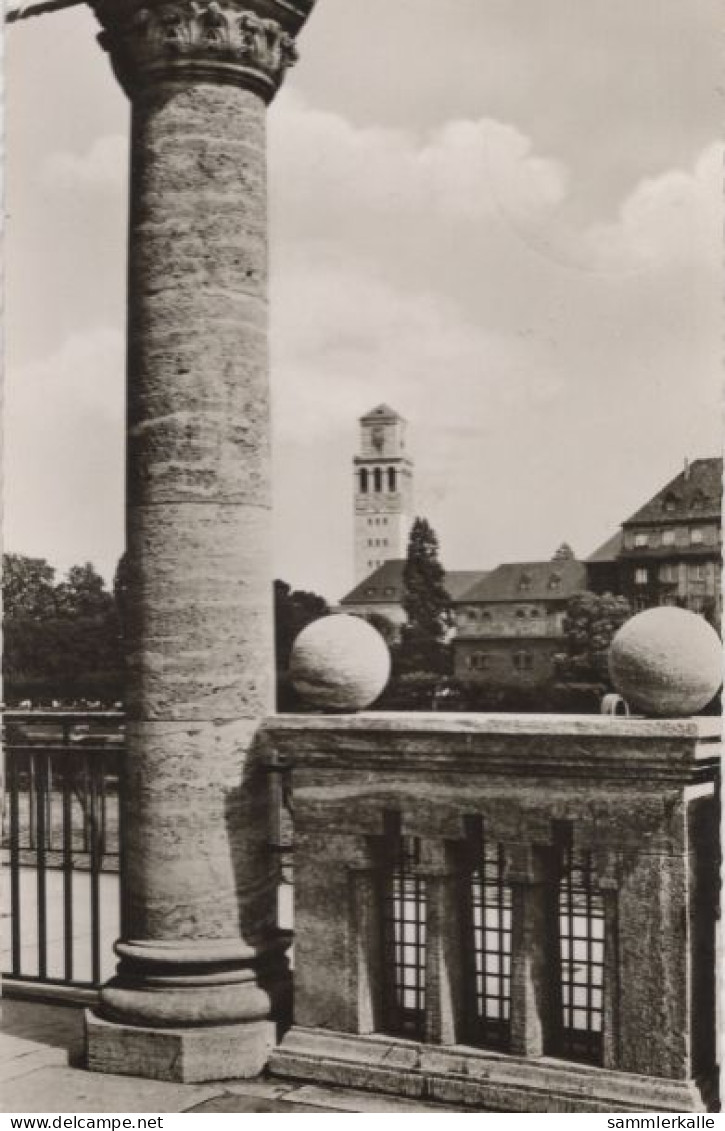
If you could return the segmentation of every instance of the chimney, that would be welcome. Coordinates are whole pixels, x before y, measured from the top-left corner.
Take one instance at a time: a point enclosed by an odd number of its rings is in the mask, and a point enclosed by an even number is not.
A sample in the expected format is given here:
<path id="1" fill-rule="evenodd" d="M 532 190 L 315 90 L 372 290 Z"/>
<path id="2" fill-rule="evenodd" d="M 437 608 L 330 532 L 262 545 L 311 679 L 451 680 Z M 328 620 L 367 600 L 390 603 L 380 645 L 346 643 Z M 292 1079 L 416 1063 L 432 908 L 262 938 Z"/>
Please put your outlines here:
<path id="1" fill-rule="evenodd" d="M 688 482 L 690 475 L 690 463 L 689 459 L 685 456 L 684 463 L 684 480 Z"/>

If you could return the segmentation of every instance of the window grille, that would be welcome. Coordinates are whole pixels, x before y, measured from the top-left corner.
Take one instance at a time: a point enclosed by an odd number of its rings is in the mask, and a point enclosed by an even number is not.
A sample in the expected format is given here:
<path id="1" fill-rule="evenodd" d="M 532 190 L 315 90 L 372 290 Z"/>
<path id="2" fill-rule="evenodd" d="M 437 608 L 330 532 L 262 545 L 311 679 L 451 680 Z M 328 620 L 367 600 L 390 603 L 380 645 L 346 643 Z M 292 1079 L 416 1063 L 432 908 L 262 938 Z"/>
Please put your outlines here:
<path id="1" fill-rule="evenodd" d="M 511 979 L 511 888 L 504 880 L 502 846 L 485 842 L 480 817 L 468 821 L 467 840 L 470 910 L 464 942 L 469 984 L 467 999 L 469 1004 L 468 1039 L 472 1045 L 508 1050 L 510 1040 Z"/>
<path id="2" fill-rule="evenodd" d="M 560 843 L 559 914 L 559 929 L 561 1008 L 560 1054 L 568 1059 L 602 1064 L 602 1049 L 604 971 L 604 896 L 593 887 L 590 852 L 573 852 L 570 833 L 563 836 Z"/>
<path id="3" fill-rule="evenodd" d="M 417 1040 L 425 1039 L 426 975 L 426 896 L 425 881 L 416 874 L 420 851 L 420 839 L 402 835 L 400 813 L 385 813 L 384 859 L 382 883 L 382 919 L 384 968 L 383 991 L 383 1024 L 385 1033 Z"/>

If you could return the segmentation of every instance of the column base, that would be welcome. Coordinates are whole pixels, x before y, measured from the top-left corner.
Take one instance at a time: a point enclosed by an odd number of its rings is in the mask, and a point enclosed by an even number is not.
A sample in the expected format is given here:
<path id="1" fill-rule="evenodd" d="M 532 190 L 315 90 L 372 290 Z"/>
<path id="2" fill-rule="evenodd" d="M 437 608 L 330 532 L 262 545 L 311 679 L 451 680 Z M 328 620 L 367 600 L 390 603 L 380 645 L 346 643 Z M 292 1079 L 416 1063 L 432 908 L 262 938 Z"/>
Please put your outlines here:
<path id="1" fill-rule="evenodd" d="M 708 1110 L 696 1081 L 678 1081 L 613 1071 L 544 1057 L 527 1058 L 455 1046 L 433 1046 L 379 1035 L 363 1036 L 295 1026 L 272 1055 L 269 1068 L 274 1076 L 359 1089 L 367 1089 L 481 1110 L 518 1113 L 621 1112 L 696 1113 Z"/>
<path id="2" fill-rule="evenodd" d="M 276 1025 L 266 1020 L 219 1025 L 182 1028 L 145 1028 L 104 1020 L 89 1009 L 85 1015 L 86 1067 L 92 1071 L 134 1076 L 180 1083 L 196 1083 L 215 1080 L 254 1077 L 262 1072 L 276 1043 Z"/>

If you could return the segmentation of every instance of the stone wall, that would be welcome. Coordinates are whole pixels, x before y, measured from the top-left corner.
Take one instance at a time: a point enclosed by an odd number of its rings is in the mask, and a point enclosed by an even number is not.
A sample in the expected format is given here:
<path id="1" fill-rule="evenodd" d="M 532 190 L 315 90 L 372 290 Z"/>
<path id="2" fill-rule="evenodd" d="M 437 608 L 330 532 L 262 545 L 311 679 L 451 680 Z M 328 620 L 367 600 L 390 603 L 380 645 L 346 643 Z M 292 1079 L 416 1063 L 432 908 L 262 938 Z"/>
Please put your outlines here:
<path id="1" fill-rule="evenodd" d="M 275 720 L 265 723 L 265 740 L 277 755 L 291 760 L 295 811 L 295 1025 L 272 1058 L 276 1073 L 512 1111 L 703 1111 L 714 1058 L 713 985 L 714 908 L 716 897 L 715 777 L 719 727 L 716 720 L 651 721 L 578 716 L 373 715 Z M 470 933 L 470 875 L 462 864 L 472 822 L 484 830 L 486 844 L 495 846 L 510 910 L 510 1009 L 504 1048 L 471 1039 Z M 385 836 L 392 817 L 417 853 L 411 869 L 426 891 L 423 1040 L 391 1032 L 386 1007 L 390 974 L 383 937 L 384 895 L 391 860 Z M 587 903 L 577 905 L 578 923 L 597 905 L 598 925 L 586 944 L 590 960 L 601 939 L 601 1015 L 582 1026 L 596 1031 L 584 1064 L 563 1038 L 563 957 L 561 845 L 566 841 L 571 860 L 587 860 Z"/>

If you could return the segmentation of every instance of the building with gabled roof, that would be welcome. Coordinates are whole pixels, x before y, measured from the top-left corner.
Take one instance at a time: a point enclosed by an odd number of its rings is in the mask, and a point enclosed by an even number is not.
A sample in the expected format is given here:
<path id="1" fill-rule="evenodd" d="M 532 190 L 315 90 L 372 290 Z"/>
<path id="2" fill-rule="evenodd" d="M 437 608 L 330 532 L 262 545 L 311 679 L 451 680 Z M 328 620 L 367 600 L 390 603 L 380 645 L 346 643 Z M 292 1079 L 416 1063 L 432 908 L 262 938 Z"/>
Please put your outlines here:
<path id="1" fill-rule="evenodd" d="M 406 622 L 406 618 L 402 603 L 404 590 L 403 577 L 405 558 L 386 560 L 339 602 L 341 611 L 356 615 L 367 616 L 374 613 L 381 615 L 399 627 Z M 487 576 L 486 571 L 478 570 L 446 571 L 444 583 L 453 604 L 464 598 L 468 591 Z"/>
<path id="2" fill-rule="evenodd" d="M 549 682 L 554 674 L 554 656 L 562 651 L 563 625 L 567 603 L 574 593 L 584 590 L 587 584 L 586 564 L 575 559 L 556 559 L 549 561 L 503 563 L 466 592 L 456 604 L 456 634 L 453 642 L 455 675 L 462 680 L 474 680 L 501 687 L 532 686 Z"/>
<path id="3" fill-rule="evenodd" d="M 597 592 L 611 591 L 626 596 L 635 610 L 662 605 L 676 605 L 705 614 L 716 623 L 721 616 L 722 524 L 721 515 L 723 460 L 713 457 L 686 462 L 684 468 L 623 523 L 621 529 L 587 559 L 590 588 Z"/>

